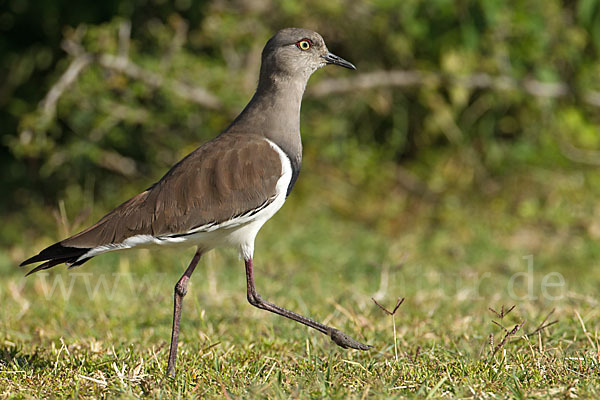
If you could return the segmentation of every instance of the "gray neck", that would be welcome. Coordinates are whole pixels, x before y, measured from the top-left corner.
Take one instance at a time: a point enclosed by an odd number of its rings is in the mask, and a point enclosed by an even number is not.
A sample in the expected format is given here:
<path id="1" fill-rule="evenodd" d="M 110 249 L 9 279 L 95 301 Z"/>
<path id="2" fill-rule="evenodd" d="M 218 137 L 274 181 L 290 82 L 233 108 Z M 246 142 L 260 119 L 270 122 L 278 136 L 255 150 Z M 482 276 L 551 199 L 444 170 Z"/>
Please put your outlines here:
<path id="1" fill-rule="evenodd" d="M 250 102 L 242 112 L 223 133 L 250 133 L 264 136 L 275 143 L 287 154 L 295 168 L 299 169 L 302 156 L 302 146 L 300 132 L 300 110 L 302 97 L 308 78 L 303 76 L 291 77 L 286 74 L 262 70 L 256 92 Z"/>

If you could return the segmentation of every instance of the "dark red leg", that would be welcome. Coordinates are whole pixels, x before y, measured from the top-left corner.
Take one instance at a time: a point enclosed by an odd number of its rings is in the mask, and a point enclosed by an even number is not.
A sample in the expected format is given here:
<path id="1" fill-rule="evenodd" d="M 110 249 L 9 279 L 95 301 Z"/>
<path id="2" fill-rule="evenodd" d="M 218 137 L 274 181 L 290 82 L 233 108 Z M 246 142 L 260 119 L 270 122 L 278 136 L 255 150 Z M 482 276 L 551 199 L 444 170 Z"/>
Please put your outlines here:
<path id="1" fill-rule="evenodd" d="M 202 255 L 202 251 L 198 250 L 195 254 L 188 267 L 180 279 L 175 286 L 174 293 L 174 308 L 172 332 L 169 357 L 167 369 L 167 374 L 171 376 L 175 376 L 175 366 L 176 362 L 178 341 L 183 297 L 186 295 L 188 282 Z"/>
<path id="2" fill-rule="evenodd" d="M 318 322 L 264 300 L 257 292 L 255 287 L 253 269 L 253 263 L 251 258 L 245 261 L 247 284 L 247 297 L 249 302 L 255 307 L 275 313 L 303 324 L 319 331 L 329 336 L 335 343 L 344 348 L 351 348 L 363 350 L 367 350 L 372 346 L 363 344 L 354 340 L 341 331 Z"/>

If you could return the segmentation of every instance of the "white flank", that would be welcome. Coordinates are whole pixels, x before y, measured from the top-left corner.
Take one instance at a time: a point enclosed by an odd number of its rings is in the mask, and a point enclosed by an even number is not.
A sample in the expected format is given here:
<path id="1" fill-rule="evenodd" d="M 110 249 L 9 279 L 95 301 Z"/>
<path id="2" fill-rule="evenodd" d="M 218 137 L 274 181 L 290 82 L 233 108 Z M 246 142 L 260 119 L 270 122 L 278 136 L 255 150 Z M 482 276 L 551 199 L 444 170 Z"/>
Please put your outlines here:
<path id="1" fill-rule="evenodd" d="M 78 261 L 85 259 L 107 252 L 137 247 L 172 246 L 197 246 L 205 251 L 218 247 L 231 246 L 238 248 L 243 258 L 247 259 L 253 256 L 255 237 L 262 226 L 269 219 L 281 208 L 286 199 L 287 189 L 292 177 L 292 169 L 290 160 L 280 147 L 273 142 L 264 138 L 279 155 L 282 167 L 282 174 L 277 182 L 275 194 L 267 205 L 252 215 L 242 215 L 219 224 L 211 223 L 195 228 L 188 232 L 178 233 L 186 236 L 170 236 L 166 235 L 157 237 L 149 235 L 138 235 L 128 238 L 121 243 L 104 245 L 92 249 L 78 258 Z M 246 214 L 251 214 L 251 210 Z"/>

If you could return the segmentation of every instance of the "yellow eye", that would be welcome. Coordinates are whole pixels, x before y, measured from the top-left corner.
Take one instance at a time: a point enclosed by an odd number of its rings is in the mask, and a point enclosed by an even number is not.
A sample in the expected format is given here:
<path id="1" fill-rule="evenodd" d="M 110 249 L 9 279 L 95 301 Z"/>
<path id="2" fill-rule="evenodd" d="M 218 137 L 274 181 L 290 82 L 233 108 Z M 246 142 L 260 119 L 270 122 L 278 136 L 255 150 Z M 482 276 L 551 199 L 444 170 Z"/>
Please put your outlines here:
<path id="1" fill-rule="evenodd" d="M 312 42 L 308 39 L 304 39 L 296 43 L 297 47 L 302 50 L 305 51 L 311 48 L 312 44 Z"/>

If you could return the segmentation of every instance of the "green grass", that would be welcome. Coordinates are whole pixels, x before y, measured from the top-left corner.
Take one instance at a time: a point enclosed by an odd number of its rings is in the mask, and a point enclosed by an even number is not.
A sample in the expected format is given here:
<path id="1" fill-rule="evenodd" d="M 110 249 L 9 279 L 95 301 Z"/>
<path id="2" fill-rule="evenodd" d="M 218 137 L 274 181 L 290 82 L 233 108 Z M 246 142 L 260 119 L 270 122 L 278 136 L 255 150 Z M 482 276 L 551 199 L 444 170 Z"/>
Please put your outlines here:
<path id="1" fill-rule="evenodd" d="M 62 267 L 26 278 L 15 264 L 54 239 L 48 236 L 1 251 L 0 264 L 3 277 L 0 287 L 0 396 L 30 398 L 63 397 L 81 398 L 116 397 L 189 398 L 392 398 L 415 397 L 438 398 L 599 398 L 600 392 L 599 310 L 597 292 L 600 285 L 597 191 L 589 182 L 594 172 L 576 172 L 579 180 L 568 174 L 535 171 L 502 181 L 497 191 L 488 195 L 449 192 L 436 203 L 426 203 L 394 189 L 388 197 L 348 189 L 342 194 L 325 191 L 332 176 L 303 176 L 297 201 L 293 196 L 276 217 L 266 225 L 258 236 L 255 259 L 257 288 L 264 298 L 342 329 L 351 336 L 375 346 L 370 352 L 342 350 L 320 333 L 250 306 L 246 301 L 243 264 L 232 250 L 218 251 L 207 254 L 193 276 L 184 304 L 177 379 L 164 378 L 171 323 L 173 287 L 194 251 L 138 252 L 103 255 L 79 269 L 68 271 Z M 397 350 L 390 316 L 373 304 L 372 296 L 391 310 L 399 297 L 407 298 L 395 315 Z M 324 183 L 312 195 L 307 188 L 317 180 Z M 515 305 L 515 309 L 500 318 L 496 313 Z M 535 333 L 550 312 L 546 323 L 557 322 Z M 506 332 L 523 323 L 522 328 L 509 336 Z M 59 281 L 71 293 L 67 296 L 60 290 Z M 348 211 L 353 204 L 361 205 L 354 214 Z"/>

